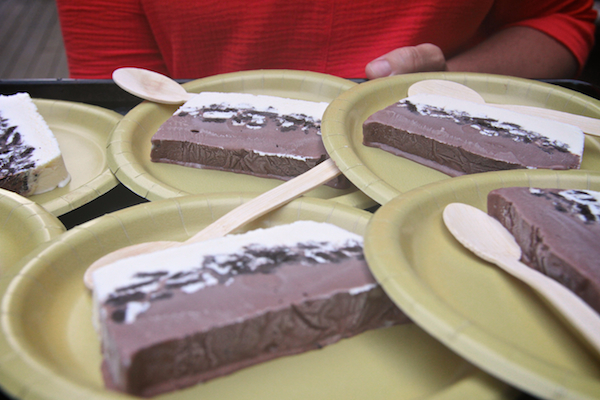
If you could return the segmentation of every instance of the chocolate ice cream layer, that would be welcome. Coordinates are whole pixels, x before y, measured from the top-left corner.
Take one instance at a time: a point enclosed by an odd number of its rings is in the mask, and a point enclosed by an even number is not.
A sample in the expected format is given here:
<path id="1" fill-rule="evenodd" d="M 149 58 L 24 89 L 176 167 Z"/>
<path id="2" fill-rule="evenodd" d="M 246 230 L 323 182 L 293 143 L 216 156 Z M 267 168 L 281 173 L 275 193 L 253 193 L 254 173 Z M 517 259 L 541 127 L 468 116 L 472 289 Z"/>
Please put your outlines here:
<path id="1" fill-rule="evenodd" d="M 556 280 L 574 292 L 600 313 L 600 192 L 581 190 L 537 189 L 521 187 L 512 187 L 494 190 L 488 194 L 488 213 L 499 221 L 512 233 L 522 250 L 522 262 Z"/>

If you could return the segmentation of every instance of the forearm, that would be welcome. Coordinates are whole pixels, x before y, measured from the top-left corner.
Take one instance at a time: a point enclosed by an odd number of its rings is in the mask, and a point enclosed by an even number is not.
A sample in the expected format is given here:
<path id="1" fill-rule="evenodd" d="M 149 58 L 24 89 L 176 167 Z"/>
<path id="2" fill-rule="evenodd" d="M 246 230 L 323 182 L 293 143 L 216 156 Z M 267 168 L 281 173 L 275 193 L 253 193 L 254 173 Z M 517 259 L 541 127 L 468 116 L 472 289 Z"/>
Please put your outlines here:
<path id="1" fill-rule="evenodd" d="M 567 78 L 575 76 L 579 67 L 575 58 L 567 48 L 549 36 L 532 28 L 522 27 L 511 27 L 497 33 L 475 47 L 447 60 L 447 70 L 452 71 L 461 71 L 491 73 L 516 76 L 528 78 Z"/>

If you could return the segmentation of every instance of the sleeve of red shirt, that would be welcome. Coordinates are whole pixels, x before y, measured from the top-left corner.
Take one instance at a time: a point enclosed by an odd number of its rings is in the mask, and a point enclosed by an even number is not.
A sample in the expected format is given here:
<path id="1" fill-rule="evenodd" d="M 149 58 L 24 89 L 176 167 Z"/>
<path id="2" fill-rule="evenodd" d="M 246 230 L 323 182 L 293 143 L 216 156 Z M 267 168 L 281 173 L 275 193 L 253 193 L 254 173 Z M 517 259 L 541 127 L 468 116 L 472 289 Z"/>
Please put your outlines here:
<path id="1" fill-rule="evenodd" d="M 104 79 L 110 79 L 114 65 L 125 66 L 135 66 L 142 67 L 166 74 L 167 70 L 149 25 L 139 1 L 123 0 L 57 0 L 57 5 L 64 42 L 66 50 L 71 78 Z"/>
<path id="2" fill-rule="evenodd" d="M 559 42 L 569 49 L 578 62 L 580 71 L 584 66 L 588 56 L 594 45 L 596 12 L 593 7 L 593 0 L 539 0 L 529 1 L 497 0 L 490 15 L 490 28 L 496 30 L 513 26 L 521 26 L 533 28 L 545 33 Z"/>

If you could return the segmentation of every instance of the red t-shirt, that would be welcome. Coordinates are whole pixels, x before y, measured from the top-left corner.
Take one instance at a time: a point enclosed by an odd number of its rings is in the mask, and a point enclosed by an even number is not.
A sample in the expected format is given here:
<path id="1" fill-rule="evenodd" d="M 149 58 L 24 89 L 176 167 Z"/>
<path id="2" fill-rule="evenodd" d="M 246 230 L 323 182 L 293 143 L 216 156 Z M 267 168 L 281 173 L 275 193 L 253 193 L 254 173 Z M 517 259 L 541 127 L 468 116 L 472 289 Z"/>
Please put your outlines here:
<path id="1" fill-rule="evenodd" d="M 564 45 L 573 53 L 581 67 L 593 45 L 595 13 L 592 0 L 548 0 L 544 1 L 502 0 L 414 0 L 410 1 L 382 0 L 375 2 L 364 0 L 315 0 L 311 1 L 285 0 L 218 0 L 165 2 L 161 0 L 57 0 L 71 78 L 110 78 L 113 69 L 123 66 L 136 66 L 154 70 L 176 78 L 196 78 L 234 71 L 258 69 L 291 69 L 316 71 L 348 78 L 360 78 L 365 76 L 364 68 L 368 62 L 398 47 L 429 42 L 438 45 L 448 57 L 470 47 L 498 30 L 515 25 L 531 27 L 546 33 Z"/>

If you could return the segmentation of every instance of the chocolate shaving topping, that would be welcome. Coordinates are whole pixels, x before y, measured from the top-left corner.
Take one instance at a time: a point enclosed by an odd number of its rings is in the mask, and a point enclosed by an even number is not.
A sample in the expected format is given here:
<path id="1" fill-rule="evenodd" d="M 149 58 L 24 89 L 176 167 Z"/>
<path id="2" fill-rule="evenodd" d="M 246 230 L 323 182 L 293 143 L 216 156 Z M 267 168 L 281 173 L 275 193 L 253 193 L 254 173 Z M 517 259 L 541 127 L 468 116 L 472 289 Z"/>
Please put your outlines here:
<path id="1" fill-rule="evenodd" d="M 364 259 L 363 248 L 361 244 L 355 241 L 349 241 L 343 246 L 333 249 L 331 244 L 326 242 L 316 242 L 302 243 L 292 248 L 283 246 L 268 247 L 258 244 L 251 245 L 244 247 L 242 251 L 236 253 L 207 256 L 201 260 L 196 268 L 169 273 L 165 271 L 147 273 L 137 273 L 133 277 L 136 282 L 130 285 L 118 288 L 105 300 L 105 305 L 112 307 L 111 318 L 118 323 L 126 321 L 127 305 L 131 302 L 143 303 L 170 299 L 174 295 L 174 291 L 187 292 L 192 292 L 212 285 L 228 283 L 237 276 L 244 274 L 268 274 L 287 263 L 302 263 L 306 264 L 329 263 L 338 263 L 349 258 Z"/>
<path id="2" fill-rule="evenodd" d="M 221 123 L 231 120 L 237 125 L 244 126 L 256 129 L 267 125 L 269 121 L 274 121 L 279 128 L 281 132 L 285 132 L 297 130 L 302 130 L 307 134 L 310 129 L 320 130 L 321 121 L 313 118 L 304 114 L 281 115 L 275 112 L 269 111 L 259 111 L 251 108 L 243 109 L 233 108 L 226 104 L 212 104 L 212 105 L 204 107 L 193 113 L 184 111 L 180 111 L 176 115 L 181 117 L 192 115 L 206 122 Z"/>
<path id="3" fill-rule="evenodd" d="M 558 212 L 569 213 L 577 217 L 586 223 L 595 223 L 600 221 L 600 217 L 599 213 L 600 209 L 600 205 L 596 198 L 585 191 L 572 189 L 559 192 L 536 190 L 530 191 L 533 195 L 544 198 L 552 202 L 553 206 Z"/>
<path id="4" fill-rule="evenodd" d="M 22 183 L 23 187 L 21 189 L 13 188 L 13 184 L 10 182 L 15 174 L 35 167 L 35 162 L 33 159 L 34 148 L 23 143 L 21 135 L 18 130 L 18 127 L 10 124 L 8 118 L 3 118 L 0 113 L 0 187 L 5 187 L 24 192 L 28 191 L 28 182 Z"/>
<path id="5" fill-rule="evenodd" d="M 403 100 L 397 104 L 413 113 L 426 116 L 452 120 L 457 124 L 462 125 L 468 125 L 480 131 L 482 135 L 503 137 L 520 142 L 529 144 L 530 143 L 539 147 L 544 151 L 549 153 L 554 151 L 565 152 L 569 152 L 569 148 L 568 144 L 553 140 L 534 132 L 525 129 L 521 126 L 517 124 L 508 122 L 503 122 L 493 118 L 489 118 L 475 117 L 466 112 L 458 111 L 450 112 L 442 108 L 428 105 L 426 106 L 415 104 L 408 100 Z"/>
<path id="6" fill-rule="evenodd" d="M 126 314 L 126 310 L 124 309 L 117 309 L 113 311 L 111 315 L 111 319 L 116 322 L 121 323 L 125 321 Z"/>

